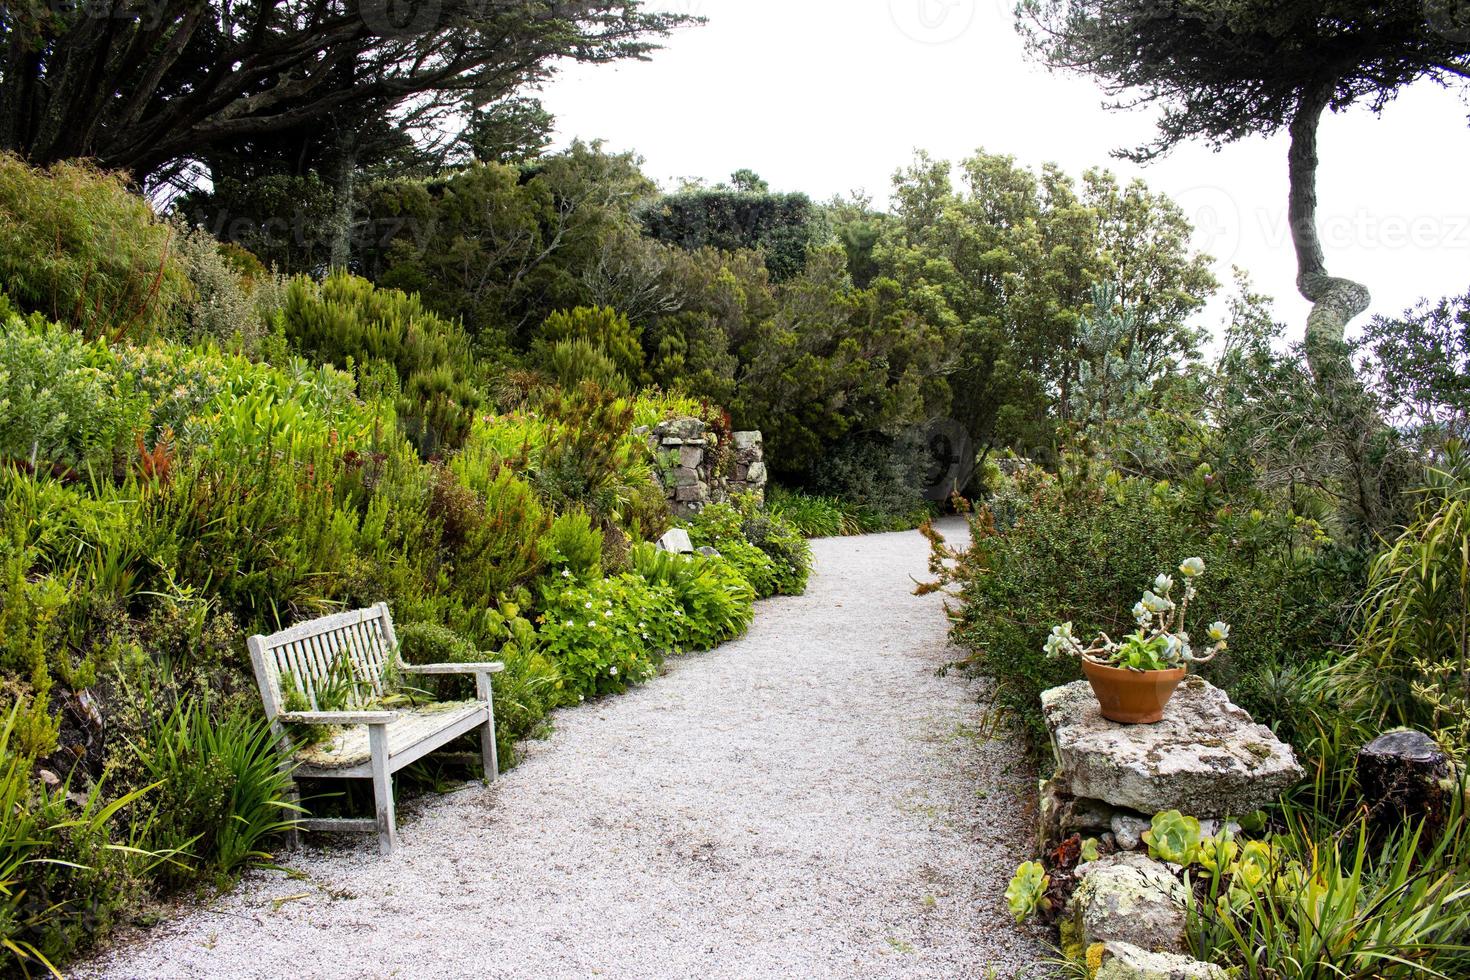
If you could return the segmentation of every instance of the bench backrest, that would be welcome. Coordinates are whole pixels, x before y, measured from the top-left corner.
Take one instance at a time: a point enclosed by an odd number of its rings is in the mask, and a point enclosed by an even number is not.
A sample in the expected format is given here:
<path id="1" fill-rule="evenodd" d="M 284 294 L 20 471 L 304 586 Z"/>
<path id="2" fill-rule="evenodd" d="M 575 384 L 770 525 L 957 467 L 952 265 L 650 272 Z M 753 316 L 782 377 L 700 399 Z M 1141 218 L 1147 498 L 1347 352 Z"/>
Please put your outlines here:
<path id="1" fill-rule="evenodd" d="M 380 603 L 372 607 L 314 619 L 267 636 L 250 636 L 248 644 L 266 712 L 271 720 L 285 710 L 327 710 L 353 708 L 384 692 L 384 675 L 396 656 L 397 643 L 387 603 Z M 298 692 L 305 704 L 286 704 L 293 692 Z M 328 692 L 332 693 L 329 704 L 322 703 Z"/>

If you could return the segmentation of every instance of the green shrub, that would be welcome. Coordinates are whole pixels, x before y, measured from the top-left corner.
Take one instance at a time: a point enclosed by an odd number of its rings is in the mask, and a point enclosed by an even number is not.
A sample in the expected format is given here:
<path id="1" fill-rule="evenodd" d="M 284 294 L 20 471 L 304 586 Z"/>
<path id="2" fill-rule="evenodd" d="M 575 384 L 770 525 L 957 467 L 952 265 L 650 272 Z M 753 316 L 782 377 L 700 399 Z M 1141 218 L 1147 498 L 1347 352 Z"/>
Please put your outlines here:
<path id="1" fill-rule="evenodd" d="M 451 470 L 474 495 L 465 511 L 462 538 L 451 552 L 456 586 L 468 599 L 482 600 L 512 592 L 533 582 L 545 565 L 539 543 L 552 521 L 530 485 L 508 468 L 467 452 L 452 459 Z"/>
<path id="2" fill-rule="evenodd" d="M 190 293 L 187 275 L 174 250 L 175 229 L 157 217 L 145 199 L 129 191 L 122 178 L 79 163 L 58 163 L 45 170 L 31 168 L 13 154 L 0 154 L 0 282 L 11 300 L 19 307 L 79 329 L 92 338 L 148 335 L 165 327 L 176 304 Z"/>
<path id="3" fill-rule="evenodd" d="M 592 383 L 610 392 L 626 396 L 631 390 L 631 382 L 617 367 L 615 361 L 600 348 L 582 337 L 557 341 L 549 347 L 544 359 L 546 369 L 555 383 L 564 390 L 575 390 L 585 383 Z"/>
<path id="4" fill-rule="evenodd" d="M 775 577 L 773 585 L 776 593 L 784 595 L 799 595 L 805 591 L 812 561 L 810 547 L 805 538 L 796 527 L 774 512 L 758 507 L 753 497 L 746 497 L 737 503 L 742 515 L 741 531 L 745 538 L 771 558 Z"/>
<path id="5" fill-rule="evenodd" d="M 577 350 L 591 350 L 608 360 L 616 372 L 629 381 L 638 381 L 642 373 L 644 354 L 641 344 L 641 330 L 630 324 L 627 316 L 607 307 L 577 307 L 570 310 L 557 310 L 550 314 L 542 325 L 538 343 L 548 352 L 567 342 L 583 342 Z"/>
<path id="6" fill-rule="evenodd" d="M 1362 710 L 1380 727 L 1407 726 L 1435 732 L 1459 759 L 1470 754 L 1470 596 L 1470 455 L 1457 442 L 1450 442 L 1441 468 L 1427 473 L 1427 484 L 1416 492 L 1417 501 L 1411 522 L 1372 562 L 1363 605 L 1362 624 L 1355 653 L 1342 667 L 1342 676 Z"/>
<path id="7" fill-rule="evenodd" d="M 865 436 L 849 439 L 823 456 L 814 467 L 810 485 L 822 488 L 857 511 L 869 515 L 872 523 L 863 530 L 887 530 L 888 519 L 926 511 L 926 502 L 922 491 L 927 469 L 933 464 L 921 437 L 911 434 L 902 438 Z"/>
<path id="8" fill-rule="evenodd" d="M 642 440 L 632 434 L 632 403 L 588 381 L 572 392 L 555 394 L 543 408 L 550 421 L 540 457 L 532 461 L 533 481 L 545 499 L 557 510 L 584 507 L 605 531 L 617 526 L 626 532 L 635 530 L 632 526 L 639 498 L 655 492 L 661 500 Z"/>
<path id="9" fill-rule="evenodd" d="M 752 494 L 728 502 L 709 505 L 687 524 L 691 539 L 697 547 L 712 546 L 726 559 L 737 567 L 761 598 L 778 594 L 795 595 L 804 592 L 811 565 L 810 547 L 796 527 L 775 514 L 762 508 Z"/>
<path id="10" fill-rule="evenodd" d="M 361 365 L 384 364 L 392 368 L 401 395 L 395 400 L 405 433 L 425 457 L 463 444 L 482 399 L 467 333 L 457 324 L 430 313 L 416 294 L 377 288 L 367 281 L 339 270 L 319 285 L 302 277 L 294 279 L 287 290 L 281 320 L 290 343 L 313 360 L 345 367 L 351 362 Z"/>
<path id="11" fill-rule="evenodd" d="M 1447 830 L 1431 838 L 1429 828 L 1405 824 L 1378 845 L 1360 821 L 1323 838 L 1308 833 L 1309 819 L 1287 819 L 1287 831 L 1268 842 L 1246 843 L 1260 854 L 1255 869 L 1223 879 L 1216 875 L 1201 896 L 1192 895 L 1187 915 L 1190 951 L 1250 980 L 1270 980 L 1286 976 L 1317 980 L 1413 980 L 1426 977 L 1461 977 L 1470 969 L 1470 836 L 1457 808 Z"/>
<path id="12" fill-rule="evenodd" d="M 650 584 L 670 591 L 677 608 L 683 611 L 682 617 L 676 615 L 676 641 L 679 650 L 707 650 L 744 633 L 753 619 L 755 591 L 734 565 L 723 559 L 680 555 L 661 550 L 647 542 L 633 547 L 630 557 L 633 571 Z"/>
<path id="13" fill-rule="evenodd" d="M 664 654 L 676 650 L 682 626 L 677 622 L 686 615 L 669 588 L 653 585 L 637 574 L 627 573 L 582 584 L 553 577 L 544 590 L 540 634 L 544 652 L 557 662 L 570 691 L 579 699 L 618 693 L 653 676 Z"/>
<path id="14" fill-rule="evenodd" d="M 87 342 L 70 330 L 38 319 L 26 320 L 14 316 L 0 325 L 0 458 L 24 463 L 26 468 L 93 470 L 109 480 L 123 455 L 132 448 L 135 433 L 147 427 L 147 400 L 102 340 Z"/>
<path id="15" fill-rule="evenodd" d="M 1025 469 L 972 520 L 973 546 L 960 557 L 950 580 L 959 587 L 960 609 L 953 636 L 970 655 L 965 663 L 996 681 L 995 704 L 1014 718 L 1034 749 L 1047 744 L 1038 697 L 1043 690 L 1081 677 L 1077 663 L 1047 658 L 1042 649 L 1052 624 L 1072 621 L 1079 635 L 1122 635 L 1134 629 L 1130 611 L 1137 598 L 1138 584 L 1175 567 L 1179 555 L 1201 556 L 1209 570 L 1193 612 L 1204 622 L 1223 620 L 1234 624 L 1230 652 L 1201 671 L 1257 717 L 1300 746 L 1317 728 L 1311 713 L 1274 715 L 1270 709 L 1292 706 L 1267 696 L 1270 679 L 1289 669 L 1327 661 L 1347 639 L 1346 623 L 1359 586 L 1355 563 L 1287 514 L 1266 512 L 1216 495 L 1204 472 L 1188 484 L 1174 485 L 1074 471 L 1060 477 Z"/>
<path id="16" fill-rule="evenodd" d="M 160 867 L 159 877 L 182 884 L 196 872 L 184 862 L 194 860 L 222 883 L 249 864 L 271 860 L 272 855 L 263 849 L 269 839 L 293 828 L 297 809 L 287 798 L 293 784 L 288 770 L 282 768 L 270 726 L 256 714 L 229 712 L 215 719 L 207 699 L 193 698 L 177 702 L 170 711 L 157 713 L 147 737 L 132 747 L 149 779 L 160 787 L 152 800 L 149 847 L 174 856 Z"/>
<path id="17" fill-rule="evenodd" d="M 0 962 L 27 973 L 34 965 L 53 973 L 57 964 L 109 930 L 120 910 L 140 896 L 142 877 L 159 858 L 137 847 L 148 831 L 148 817 L 128 813 L 151 786 L 107 800 L 99 783 L 73 801 L 70 779 L 53 788 L 32 779 L 33 757 L 11 742 L 18 711 L 12 707 L 0 736 L 0 951 Z M 123 820 L 133 815 L 131 831 Z"/>
<path id="18" fill-rule="evenodd" d="M 283 279 L 267 271 L 253 256 L 236 246 L 224 246 L 205 230 L 178 227 L 176 240 L 178 255 L 193 289 L 176 310 L 186 337 L 193 341 L 211 339 L 224 347 L 250 351 L 256 350 L 284 296 Z"/>
<path id="19" fill-rule="evenodd" d="M 459 663 L 477 662 L 482 657 L 476 646 L 452 630 L 437 623 L 424 622 L 398 625 L 396 629 L 399 645 L 399 653 L 408 664 Z"/>
<path id="20" fill-rule="evenodd" d="M 592 526 L 591 518 L 584 511 L 574 510 L 559 515 L 553 520 L 546 534 L 539 543 L 542 559 L 548 567 L 569 573 L 579 579 L 586 580 L 600 577 L 604 540 L 602 532 Z"/>
<path id="21" fill-rule="evenodd" d="M 798 529 L 806 537 L 813 538 L 855 534 L 860 532 L 857 522 L 847 513 L 836 498 L 814 495 L 772 487 L 767 490 L 768 508 Z"/>

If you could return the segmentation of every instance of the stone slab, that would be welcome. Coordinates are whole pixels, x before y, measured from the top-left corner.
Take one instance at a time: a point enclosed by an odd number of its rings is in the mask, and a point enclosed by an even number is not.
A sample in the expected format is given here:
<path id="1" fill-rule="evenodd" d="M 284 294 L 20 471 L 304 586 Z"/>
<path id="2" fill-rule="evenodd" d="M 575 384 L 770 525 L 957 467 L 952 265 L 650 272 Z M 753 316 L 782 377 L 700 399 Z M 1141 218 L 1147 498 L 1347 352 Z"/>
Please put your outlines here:
<path id="1" fill-rule="evenodd" d="M 1195 675 L 1183 682 L 1166 708 L 1163 720 L 1153 725 L 1124 725 L 1103 719 L 1088 681 L 1078 681 L 1042 693 L 1043 712 L 1057 753 L 1058 775 L 1073 796 L 1090 798 L 1150 815 L 1175 808 L 1189 815 L 1219 817 L 1244 815 L 1264 807 L 1304 775 L 1291 748 L 1228 699 L 1224 692 Z"/>

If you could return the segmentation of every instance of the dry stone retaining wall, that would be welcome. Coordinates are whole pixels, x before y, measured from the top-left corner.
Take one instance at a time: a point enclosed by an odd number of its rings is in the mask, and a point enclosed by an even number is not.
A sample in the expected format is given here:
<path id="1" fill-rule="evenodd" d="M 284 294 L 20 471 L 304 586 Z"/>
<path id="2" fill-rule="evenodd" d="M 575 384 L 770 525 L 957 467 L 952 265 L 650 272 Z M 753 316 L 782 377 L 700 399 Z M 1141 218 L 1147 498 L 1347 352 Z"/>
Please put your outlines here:
<path id="1" fill-rule="evenodd" d="M 763 499 L 767 478 L 762 436 L 758 431 L 733 432 L 727 444 L 722 444 L 717 432 L 699 418 L 681 418 L 663 422 L 644 433 L 659 463 L 657 470 L 675 518 L 688 519 L 712 503 L 723 502 L 734 494 L 753 493 Z"/>

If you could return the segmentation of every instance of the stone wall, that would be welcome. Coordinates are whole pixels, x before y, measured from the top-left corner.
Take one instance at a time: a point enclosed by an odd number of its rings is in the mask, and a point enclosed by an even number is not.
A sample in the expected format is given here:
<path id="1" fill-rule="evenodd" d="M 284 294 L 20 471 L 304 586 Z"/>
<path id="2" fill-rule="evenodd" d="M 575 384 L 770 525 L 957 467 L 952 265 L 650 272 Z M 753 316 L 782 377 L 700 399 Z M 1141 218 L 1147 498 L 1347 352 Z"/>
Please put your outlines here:
<path id="1" fill-rule="evenodd" d="M 709 504 L 726 501 L 732 494 L 751 493 L 763 498 L 767 477 L 761 432 L 756 431 L 734 432 L 727 445 L 721 445 L 718 434 L 696 417 L 664 421 L 645 434 L 658 462 L 656 469 L 676 518 L 686 519 L 696 514 Z"/>

